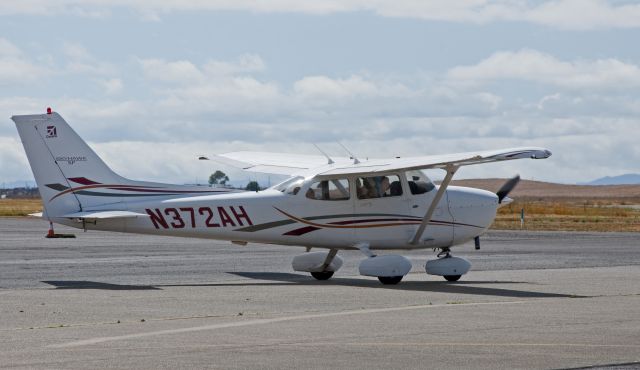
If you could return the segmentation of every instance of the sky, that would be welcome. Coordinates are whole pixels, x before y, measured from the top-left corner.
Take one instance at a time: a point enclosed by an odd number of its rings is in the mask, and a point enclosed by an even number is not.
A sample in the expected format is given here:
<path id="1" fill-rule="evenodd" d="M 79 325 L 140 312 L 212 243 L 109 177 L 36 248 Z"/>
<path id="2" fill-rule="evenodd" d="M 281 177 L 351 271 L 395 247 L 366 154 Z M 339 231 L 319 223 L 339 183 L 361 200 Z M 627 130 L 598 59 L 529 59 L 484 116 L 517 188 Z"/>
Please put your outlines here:
<path id="1" fill-rule="evenodd" d="M 637 1 L 576 0 L 454 1 L 275 0 L 271 1 L 233 0 L 211 1 L 194 0 L 29 0 L 0 2 L 0 183 L 31 181 L 33 177 L 10 115 L 44 113 L 48 106 L 59 112 L 115 171 L 128 178 L 175 183 L 205 183 L 210 173 L 220 168 L 238 182 L 266 178 L 195 158 L 201 155 L 247 150 L 318 154 L 315 144 L 331 155 L 345 156 L 340 142 L 360 158 L 425 155 L 537 145 L 552 150 L 553 157 L 539 161 L 524 160 L 465 167 L 456 174 L 460 178 L 521 176 L 526 179 L 568 183 L 584 182 L 600 177 L 640 172 L 640 5 Z"/>

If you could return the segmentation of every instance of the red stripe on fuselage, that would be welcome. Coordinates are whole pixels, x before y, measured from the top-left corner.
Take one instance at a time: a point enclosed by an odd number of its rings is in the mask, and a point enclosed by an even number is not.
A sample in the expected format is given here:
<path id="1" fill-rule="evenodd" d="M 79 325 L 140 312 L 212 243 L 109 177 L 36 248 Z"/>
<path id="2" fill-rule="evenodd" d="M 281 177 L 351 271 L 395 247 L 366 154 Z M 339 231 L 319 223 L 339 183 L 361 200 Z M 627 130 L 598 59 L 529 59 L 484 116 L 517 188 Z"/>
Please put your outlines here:
<path id="1" fill-rule="evenodd" d="M 88 179 L 84 177 L 76 177 L 72 178 L 68 178 L 68 180 L 84 185 L 92 185 L 101 184 L 98 182 L 96 182 Z"/>
<path id="2" fill-rule="evenodd" d="M 69 189 L 65 190 L 51 198 L 50 201 L 62 195 L 74 192 L 88 189 L 103 188 L 107 188 L 113 190 L 130 191 L 134 191 L 144 193 L 172 193 L 166 195 L 172 195 L 175 193 L 185 194 L 202 193 L 210 193 L 223 192 L 225 191 L 209 190 L 178 190 L 155 188 L 157 189 L 151 189 L 144 187 L 133 186 L 117 185 L 96 184 L 92 185 L 87 185 Z"/>

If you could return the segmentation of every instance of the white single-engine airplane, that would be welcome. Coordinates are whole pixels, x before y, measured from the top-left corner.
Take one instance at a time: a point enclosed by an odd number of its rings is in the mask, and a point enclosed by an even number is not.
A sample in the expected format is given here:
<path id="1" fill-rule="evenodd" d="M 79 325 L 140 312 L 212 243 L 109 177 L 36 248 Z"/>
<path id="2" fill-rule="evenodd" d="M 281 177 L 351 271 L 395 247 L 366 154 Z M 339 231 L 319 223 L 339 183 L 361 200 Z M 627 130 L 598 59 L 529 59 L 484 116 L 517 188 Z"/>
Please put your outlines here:
<path id="1" fill-rule="evenodd" d="M 449 186 L 452 177 L 461 166 L 524 158 L 543 159 L 552 155 L 548 149 L 532 147 L 441 155 L 359 161 L 356 157 L 337 159 L 319 156 L 248 152 L 237 152 L 211 156 L 215 160 L 247 170 L 288 175 L 289 179 L 268 189 L 259 192 L 135 181 L 124 178 L 113 172 L 58 114 L 48 109 L 46 114 L 13 116 L 43 201 L 43 217 L 50 221 L 78 228 L 121 232 L 228 240 L 242 245 L 250 242 L 267 243 L 307 247 L 307 252 L 292 259 L 294 271 L 308 272 L 319 281 L 329 279 L 342 265 L 342 259 L 337 254 L 338 250 L 359 249 L 366 257 L 359 265 L 359 274 L 376 277 L 384 284 L 397 284 L 412 268 L 410 260 L 398 254 L 375 255 L 374 251 L 431 248 L 440 250 L 438 258 L 426 262 L 426 272 L 453 282 L 469 271 L 470 263 L 465 259 L 451 256 L 450 247 L 475 239 L 479 249 L 479 237 L 492 224 L 498 208 L 509 200 L 506 196 L 517 183 L 518 177 L 508 181 L 496 194 L 479 189 Z M 446 175 L 440 186 L 434 185 L 421 169 L 445 169 Z M 326 251 L 310 252 L 311 248 L 320 248 Z"/>

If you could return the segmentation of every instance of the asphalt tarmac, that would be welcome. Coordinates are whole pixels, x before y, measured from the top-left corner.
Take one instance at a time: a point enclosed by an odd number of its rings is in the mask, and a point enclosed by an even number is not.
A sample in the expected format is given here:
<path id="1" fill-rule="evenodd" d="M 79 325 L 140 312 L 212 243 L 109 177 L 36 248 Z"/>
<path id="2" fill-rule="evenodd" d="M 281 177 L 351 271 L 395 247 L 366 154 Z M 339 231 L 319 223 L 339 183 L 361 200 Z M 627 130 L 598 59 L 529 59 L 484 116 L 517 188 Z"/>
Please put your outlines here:
<path id="1" fill-rule="evenodd" d="M 0 368 L 160 368 L 273 369 L 471 368 L 502 369 L 525 368 L 640 368 L 640 234 L 626 233 L 491 232 L 482 239 L 482 250 L 475 251 L 471 243 L 453 251 L 472 261 L 472 271 L 455 284 L 424 273 L 424 261 L 435 256 L 431 250 L 402 253 L 411 259 L 415 268 L 398 286 L 382 286 L 376 279 L 357 275 L 360 252 L 341 252 L 346 265 L 330 281 L 320 282 L 291 270 L 291 259 L 305 249 L 253 244 L 239 246 L 224 242 L 83 231 L 60 227 L 55 231 L 76 233 L 77 239 L 44 239 L 48 224 L 39 220 L 0 218 Z"/>

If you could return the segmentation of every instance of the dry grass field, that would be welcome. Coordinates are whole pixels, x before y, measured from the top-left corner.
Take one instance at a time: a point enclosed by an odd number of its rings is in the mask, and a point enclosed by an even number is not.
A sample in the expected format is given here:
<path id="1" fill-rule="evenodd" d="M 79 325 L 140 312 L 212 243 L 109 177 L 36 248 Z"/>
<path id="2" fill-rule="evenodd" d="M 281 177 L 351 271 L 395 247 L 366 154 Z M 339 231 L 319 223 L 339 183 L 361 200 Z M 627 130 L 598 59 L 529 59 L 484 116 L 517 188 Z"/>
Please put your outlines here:
<path id="1" fill-rule="evenodd" d="M 640 209 L 630 207 L 612 202 L 576 202 L 538 201 L 534 202 L 516 201 L 500 209 L 492 228 L 497 229 L 521 229 L 521 223 L 520 218 L 523 207 L 525 215 L 524 229 L 529 230 L 583 231 L 606 232 L 613 231 L 640 232 Z"/>
<path id="2" fill-rule="evenodd" d="M 520 212 L 524 207 L 525 215 L 524 229 L 531 230 L 601 231 L 619 231 L 640 232 L 640 185 L 596 186 L 565 185 L 523 180 L 510 195 L 516 201 L 500 209 L 493 228 L 498 229 L 521 229 Z M 1 199 L 0 204 L 0 216 L 23 216 L 43 210 L 40 199 Z M 452 185 L 476 187 L 495 192 L 504 183 L 505 179 L 481 179 L 477 180 L 455 180 Z"/>
<path id="3" fill-rule="evenodd" d="M 25 216 L 29 214 L 42 211 L 42 203 L 40 199 L 0 199 L 0 216 Z"/>
<path id="4" fill-rule="evenodd" d="M 496 229 L 521 229 L 520 215 L 523 208 L 525 213 L 524 230 L 604 231 L 615 231 L 640 232 L 640 185 L 590 186 L 555 184 L 534 181 L 522 180 L 510 195 L 515 201 L 499 210 L 497 218 L 492 227 Z M 494 192 L 504 183 L 505 179 L 482 179 L 478 180 L 464 180 L 454 181 L 453 185 L 477 187 Z"/>

